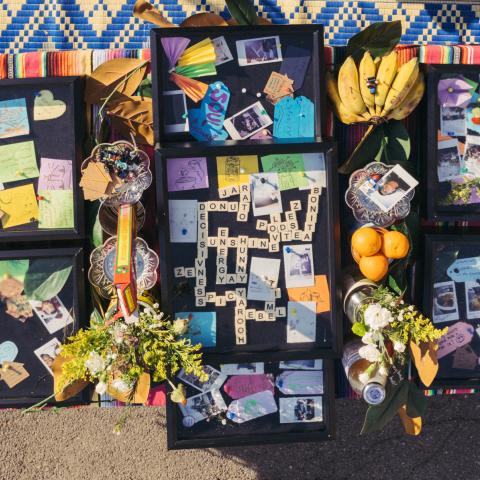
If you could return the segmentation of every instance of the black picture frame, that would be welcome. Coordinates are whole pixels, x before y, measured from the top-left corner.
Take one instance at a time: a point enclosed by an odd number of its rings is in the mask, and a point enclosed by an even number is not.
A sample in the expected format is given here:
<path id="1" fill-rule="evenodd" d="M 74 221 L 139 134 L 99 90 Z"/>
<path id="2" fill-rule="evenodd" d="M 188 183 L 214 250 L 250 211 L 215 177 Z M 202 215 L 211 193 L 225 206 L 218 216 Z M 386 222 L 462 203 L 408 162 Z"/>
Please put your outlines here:
<path id="1" fill-rule="evenodd" d="M 260 426 L 257 430 L 253 426 L 255 420 L 234 427 L 230 422 L 225 427 L 212 425 L 212 431 L 216 428 L 219 432 L 218 435 L 202 436 L 187 438 L 182 438 L 179 428 L 182 415 L 177 404 L 171 401 L 167 394 L 167 449 L 171 450 L 241 446 L 322 441 L 335 439 L 335 424 L 334 363 L 331 359 L 323 359 L 323 379 L 324 383 L 323 404 L 323 412 L 324 422 L 318 422 L 319 429 L 315 430 L 311 429 L 307 430 L 303 428 L 306 424 L 298 423 L 287 425 L 300 425 L 300 427 L 291 431 L 276 432 L 262 431 Z M 239 432 L 235 435 L 222 435 L 221 430 L 235 428 Z M 266 417 L 278 422 L 278 413 Z M 241 433 L 242 425 L 250 424 L 247 432 Z M 316 423 L 312 422 L 307 425 L 312 427 Z M 213 424 L 218 421 L 214 419 L 209 422 Z M 216 368 L 219 365 L 212 365 Z"/>
<path id="2" fill-rule="evenodd" d="M 322 192 L 327 198 L 327 214 L 328 241 L 323 254 L 328 260 L 328 278 L 330 294 L 330 317 L 331 339 L 328 345 L 323 347 L 291 343 L 275 348 L 266 349 L 259 346 L 244 345 L 232 347 L 204 348 L 204 353 L 210 362 L 225 363 L 225 356 L 228 355 L 229 361 L 239 362 L 243 361 L 286 360 L 302 358 L 336 357 L 341 353 L 342 343 L 339 231 L 337 169 L 337 150 L 334 142 L 310 143 L 283 143 L 271 142 L 267 143 L 249 144 L 242 143 L 234 149 L 235 155 L 255 155 L 260 156 L 270 154 L 305 153 L 324 152 L 326 169 L 327 193 Z M 231 146 L 204 146 L 197 143 L 172 144 L 156 151 L 157 205 L 157 224 L 159 239 L 161 302 L 162 310 L 168 315 L 172 315 L 172 300 L 174 293 L 174 281 L 172 261 L 172 246 L 169 233 L 167 176 L 165 159 L 177 157 L 207 157 L 226 156 L 232 153 Z M 317 244 L 316 255 L 322 255 L 321 247 Z"/>
<path id="3" fill-rule="evenodd" d="M 449 278 L 442 278 L 436 270 L 434 265 L 441 260 L 442 251 L 446 257 L 444 250 L 448 253 L 448 248 L 454 248 L 459 250 L 471 247 L 477 248 L 480 254 L 480 233 L 462 233 L 451 231 L 447 233 L 431 233 L 425 234 L 423 244 L 424 257 L 423 268 L 416 273 L 420 278 L 423 274 L 424 282 L 418 282 L 420 289 L 423 285 L 423 291 L 417 291 L 417 300 L 421 307 L 421 311 L 433 321 L 433 289 L 438 280 L 449 282 Z M 480 388 L 480 372 L 477 367 L 477 374 L 453 376 L 451 354 L 447 355 L 439 360 L 439 371 L 433 383 L 429 388 Z M 438 329 L 453 325 L 457 322 L 465 322 L 475 325 L 480 324 L 480 320 L 467 320 L 464 287 L 458 287 L 459 282 L 454 282 L 459 315 L 457 319 L 434 324 Z M 480 340 L 475 332 L 472 341 L 480 349 Z M 453 262 L 450 257 L 448 263 Z"/>
<path id="4" fill-rule="evenodd" d="M 430 64 L 423 67 L 427 78 L 426 102 L 424 128 L 427 140 L 424 144 L 423 153 L 427 161 L 424 170 L 424 177 L 426 181 L 426 189 L 423 200 L 426 206 L 427 219 L 437 221 L 472 221 L 480 219 L 480 203 L 461 205 L 440 205 L 441 196 L 446 194 L 445 190 L 438 178 L 437 168 L 438 158 L 438 133 L 440 129 L 440 108 L 437 96 L 438 83 L 443 75 L 474 75 L 478 78 L 480 74 L 480 66 L 476 65 L 450 64 Z"/>
<path id="5" fill-rule="evenodd" d="M 274 26 L 256 25 L 254 29 L 250 26 L 246 25 L 223 27 L 219 26 L 190 28 L 186 27 L 173 29 L 167 28 L 155 28 L 151 30 L 151 48 L 153 91 L 154 124 L 155 142 L 195 141 L 188 132 L 168 134 L 164 131 L 164 122 L 162 104 L 162 99 L 164 88 L 163 74 L 168 71 L 168 67 L 163 64 L 162 60 L 163 50 L 160 43 L 161 37 L 188 37 L 200 40 L 209 36 L 213 38 L 223 36 L 227 39 L 245 39 L 266 36 L 273 36 L 282 35 L 296 37 L 303 36 L 312 38 L 312 83 L 313 95 L 311 99 L 315 106 L 315 137 L 320 138 L 326 133 L 326 108 L 323 25 L 316 24 L 308 25 L 290 25 Z M 235 145 L 239 142 L 233 140 L 210 142 L 221 145 Z M 254 86 L 249 84 L 248 88 L 254 88 L 255 92 L 263 90 L 264 84 Z M 198 79 L 208 83 L 218 77 L 202 77 Z M 241 142 L 242 144 L 256 142 L 247 138 Z M 250 104 L 260 99 L 252 95 Z M 282 39 L 282 47 L 287 42 Z M 235 114 L 234 110 L 226 116 Z M 281 143 L 280 138 L 277 142 Z"/>
<path id="6" fill-rule="evenodd" d="M 15 91 L 28 89 L 39 90 L 44 89 L 49 90 L 61 87 L 68 89 L 68 108 L 73 108 L 72 125 L 62 125 L 62 128 L 70 128 L 73 141 L 69 149 L 72 156 L 67 160 L 72 160 L 72 173 L 74 229 L 38 229 L 32 230 L 22 229 L 18 230 L 10 229 L 4 230 L 0 228 L 0 242 L 24 241 L 28 242 L 46 240 L 52 240 L 83 239 L 85 235 L 84 208 L 83 194 L 79 185 L 80 177 L 80 166 L 83 159 L 83 145 L 85 133 L 85 105 L 83 100 L 84 96 L 84 77 L 77 76 L 30 78 L 10 80 L 0 80 L 0 99 L 15 98 L 21 98 Z M 0 140 L 0 145 L 11 144 L 32 139 L 32 128 L 30 128 L 30 134 Z M 49 137 L 55 142 L 55 132 L 49 131 Z M 3 96 L 4 91 L 11 91 L 13 96 Z M 32 121 L 31 113 L 29 113 L 30 127 L 32 127 Z M 24 180 L 22 184 L 32 182 Z M 38 163 L 40 159 L 36 158 Z"/>
<path id="7" fill-rule="evenodd" d="M 84 247 L 69 247 L 65 248 L 44 248 L 9 250 L 0 250 L 0 261 L 6 260 L 23 259 L 72 257 L 72 270 L 71 274 L 73 291 L 72 304 L 74 315 L 74 322 L 71 329 L 67 331 L 59 331 L 52 334 L 46 332 L 44 326 L 38 328 L 49 339 L 62 337 L 62 342 L 80 328 L 86 325 L 86 287 L 84 278 L 86 257 Z M 3 395 L 10 390 L 6 386 L 2 381 L 0 392 L 0 408 L 24 408 L 37 403 L 50 395 L 36 395 L 34 391 L 19 396 Z M 86 404 L 90 402 L 91 390 L 88 386 L 78 394 L 63 402 L 49 401 L 49 404 L 60 406 Z M 44 378 L 48 379 L 45 387 L 51 384 L 51 388 L 53 392 L 53 375 L 50 382 L 50 375 L 45 368 L 41 366 L 43 376 L 37 378 L 37 386 Z M 28 322 L 33 319 L 29 318 L 24 326 L 28 330 Z M 8 339 L 0 335 L 1 342 Z"/>

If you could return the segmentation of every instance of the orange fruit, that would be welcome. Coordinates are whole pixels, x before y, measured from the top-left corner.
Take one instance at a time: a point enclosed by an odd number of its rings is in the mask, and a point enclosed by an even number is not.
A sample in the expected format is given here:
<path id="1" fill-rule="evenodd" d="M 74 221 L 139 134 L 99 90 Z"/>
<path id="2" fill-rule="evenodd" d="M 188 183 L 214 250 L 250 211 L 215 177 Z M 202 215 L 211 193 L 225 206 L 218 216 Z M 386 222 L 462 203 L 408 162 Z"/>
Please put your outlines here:
<path id="1" fill-rule="evenodd" d="M 381 235 L 373 228 L 369 227 L 364 227 L 356 230 L 352 236 L 351 243 L 353 251 L 354 250 L 361 256 L 368 256 L 375 255 L 381 249 L 382 241 Z"/>
<path id="2" fill-rule="evenodd" d="M 371 256 L 365 256 L 361 258 L 359 262 L 359 266 L 360 270 L 365 277 L 370 280 L 377 282 L 384 278 L 388 271 L 388 260 L 383 254 L 379 253 Z"/>
<path id="3" fill-rule="evenodd" d="M 410 244 L 407 236 L 400 232 L 396 231 L 387 231 L 383 236 L 382 252 L 387 258 L 396 259 L 400 259 L 405 257 L 408 253 L 410 248 Z"/>

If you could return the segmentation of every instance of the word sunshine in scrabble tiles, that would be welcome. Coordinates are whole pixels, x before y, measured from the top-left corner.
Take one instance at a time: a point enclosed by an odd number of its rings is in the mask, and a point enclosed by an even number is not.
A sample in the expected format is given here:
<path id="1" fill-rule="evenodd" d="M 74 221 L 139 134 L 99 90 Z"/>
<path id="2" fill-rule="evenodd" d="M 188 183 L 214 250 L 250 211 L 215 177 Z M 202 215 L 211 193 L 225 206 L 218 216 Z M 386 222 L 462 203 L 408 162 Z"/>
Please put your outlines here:
<path id="1" fill-rule="evenodd" d="M 174 266 L 174 277 L 194 280 L 195 309 L 219 310 L 224 307 L 233 307 L 235 339 L 237 345 L 247 344 L 247 322 L 272 322 L 285 317 L 285 336 L 288 342 L 316 342 L 315 320 L 318 313 L 330 310 L 328 283 L 325 275 L 315 275 L 314 264 L 313 238 L 317 227 L 320 199 L 325 183 L 323 156 L 319 154 L 319 161 L 313 177 L 304 170 L 292 172 L 258 172 L 258 164 L 255 156 L 217 158 L 218 174 L 218 199 L 204 201 L 178 198 L 169 200 L 170 243 L 196 243 L 196 252 L 193 264 Z M 286 199 L 282 184 L 298 191 L 302 198 L 292 199 L 292 191 Z M 281 301 L 291 290 L 294 301 Z M 218 218 L 229 219 L 222 224 Z M 308 186 L 308 178 L 315 179 Z M 250 307 L 253 301 L 257 308 Z M 234 168 L 243 164 L 245 168 Z M 193 176 L 195 172 L 184 173 Z M 212 185 L 212 181 L 203 183 Z"/>

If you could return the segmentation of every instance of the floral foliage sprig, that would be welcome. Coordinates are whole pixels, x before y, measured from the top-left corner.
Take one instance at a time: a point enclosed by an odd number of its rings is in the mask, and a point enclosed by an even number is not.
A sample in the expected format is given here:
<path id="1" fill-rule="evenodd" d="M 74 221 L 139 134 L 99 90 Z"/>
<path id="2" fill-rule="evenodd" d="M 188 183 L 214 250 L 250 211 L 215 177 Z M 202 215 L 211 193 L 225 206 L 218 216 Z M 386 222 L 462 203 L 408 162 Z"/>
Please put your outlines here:
<path id="1" fill-rule="evenodd" d="M 463 205 L 468 203 L 472 194 L 480 195 L 480 179 L 476 178 L 472 179 L 466 179 L 463 183 L 451 182 L 451 189 L 442 202 L 443 205 L 450 205 L 463 204 Z"/>

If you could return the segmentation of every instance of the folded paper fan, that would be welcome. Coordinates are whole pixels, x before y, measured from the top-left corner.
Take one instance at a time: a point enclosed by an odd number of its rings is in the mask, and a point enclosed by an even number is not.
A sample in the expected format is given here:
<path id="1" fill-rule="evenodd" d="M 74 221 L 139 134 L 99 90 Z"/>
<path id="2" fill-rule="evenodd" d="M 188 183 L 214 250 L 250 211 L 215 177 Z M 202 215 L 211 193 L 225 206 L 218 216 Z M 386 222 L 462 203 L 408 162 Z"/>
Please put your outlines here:
<path id="1" fill-rule="evenodd" d="M 207 63 L 203 64 L 183 66 L 178 66 L 175 68 L 175 72 L 180 75 L 182 75 L 186 77 L 193 78 L 212 75 L 216 75 L 216 68 L 214 63 Z"/>
<path id="2" fill-rule="evenodd" d="M 208 89 L 208 85 L 204 83 L 194 79 L 185 76 L 179 75 L 174 72 L 170 76 L 170 80 L 176 84 L 184 93 L 196 103 L 202 99 L 203 99 Z"/>
<path id="3" fill-rule="evenodd" d="M 213 42 L 209 37 L 199 42 L 186 49 L 178 59 L 178 66 L 197 65 L 207 63 L 215 63 L 216 59 L 216 56 Z"/>
<path id="4" fill-rule="evenodd" d="M 174 68 L 178 60 L 190 42 L 190 39 L 182 37 L 162 37 L 161 42 L 166 55 L 169 61 L 169 70 Z"/>

